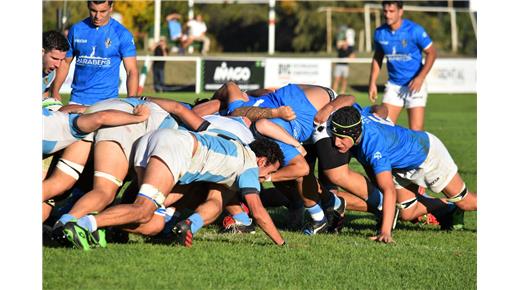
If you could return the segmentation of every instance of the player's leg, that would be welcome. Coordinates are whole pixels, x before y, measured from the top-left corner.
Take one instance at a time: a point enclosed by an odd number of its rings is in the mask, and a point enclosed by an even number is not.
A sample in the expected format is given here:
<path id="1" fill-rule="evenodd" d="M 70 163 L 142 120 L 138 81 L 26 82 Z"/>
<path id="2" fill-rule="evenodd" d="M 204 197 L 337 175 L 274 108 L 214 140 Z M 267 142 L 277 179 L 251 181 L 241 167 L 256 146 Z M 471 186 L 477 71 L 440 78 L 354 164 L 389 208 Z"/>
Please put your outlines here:
<path id="1" fill-rule="evenodd" d="M 91 142 L 77 141 L 66 148 L 58 162 L 56 168 L 49 177 L 42 182 L 42 197 L 43 201 L 47 200 L 63 193 L 67 190 L 71 188 L 78 179 L 82 172 L 90 151 Z"/>
<path id="2" fill-rule="evenodd" d="M 424 125 L 425 107 L 414 107 L 412 108 L 408 108 L 407 110 L 408 114 L 408 118 L 409 128 L 413 130 L 422 131 L 424 130 Z"/>
<path id="3" fill-rule="evenodd" d="M 122 185 L 122 181 L 125 177 L 128 171 L 128 161 L 123 151 L 118 143 L 110 141 L 102 141 L 95 144 L 94 155 L 94 180 L 93 189 L 76 202 L 69 214 L 75 217 L 81 217 L 88 213 L 102 210 L 110 204 L 114 199 L 118 189 Z"/>
<path id="4" fill-rule="evenodd" d="M 443 192 L 448 198 L 447 200 L 454 203 L 461 209 L 465 211 L 473 211 L 477 210 L 477 197 L 475 193 L 469 191 L 466 186 L 460 175 L 457 173 L 443 190 Z"/>
<path id="5" fill-rule="evenodd" d="M 383 104 L 386 108 L 388 111 L 388 117 L 393 123 L 397 123 L 398 118 L 400 114 L 402 107 L 393 105 L 388 103 L 383 103 Z"/>

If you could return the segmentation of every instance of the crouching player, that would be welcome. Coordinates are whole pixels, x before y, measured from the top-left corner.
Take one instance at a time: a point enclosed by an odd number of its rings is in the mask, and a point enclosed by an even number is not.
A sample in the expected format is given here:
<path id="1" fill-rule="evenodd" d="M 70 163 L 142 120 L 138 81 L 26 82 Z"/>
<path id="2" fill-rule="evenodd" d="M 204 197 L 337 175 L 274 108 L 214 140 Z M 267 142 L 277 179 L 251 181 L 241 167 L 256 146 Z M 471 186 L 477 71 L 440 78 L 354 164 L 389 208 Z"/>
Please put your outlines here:
<path id="1" fill-rule="evenodd" d="M 371 239 L 381 242 L 387 243 L 394 242 L 391 233 L 396 206 L 401 210 L 401 218 L 405 220 L 412 220 L 427 213 L 452 207 L 452 213 L 458 208 L 465 211 L 473 211 L 477 209 L 477 196 L 468 190 L 458 171 L 457 167 L 443 143 L 433 134 L 423 131 L 415 131 L 399 126 L 373 115 L 365 116 L 360 115 L 361 108 L 357 104 L 353 106 L 346 106 L 333 113 L 330 128 L 335 138 L 334 144 L 340 152 L 350 151 L 359 162 L 375 176 L 377 184 L 383 193 L 383 215 L 381 228 L 379 234 Z M 427 208 L 422 202 L 418 202 L 415 193 L 407 189 L 413 184 L 428 188 L 434 192 L 443 192 L 447 198 L 448 204 L 443 202 L 431 203 Z"/>
<path id="2" fill-rule="evenodd" d="M 78 179 L 83 170 L 88 154 L 81 154 L 78 152 L 88 152 L 90 148 L 90 143 L 80 141 L 85 137 L 103 126 L 117 126 L 138 123 L 145 121 L 150 114 L 150 110 L 145 106 L 140 105 L 134 108 L 133 114 L 116 110 L 107 110 L 91 113 L 82 114 L 74 113 L 69 113 L 62 111 L 52 111 L 45 107 L 42 109 L 43 125 L 44 127 L 42 143 L 42 153 L 44 157 L 55 153 L 70 146 L 70 150 L 66 150 L 58 162 L 56 168 L 51 175 L 42 182 L 42 218 L 44 222 L 47 219 L 51 212 L 54 203 L 53 198 L 61 194 L 74 185 Z M 82 110 L 87 109 L 84 106 Z M 85 150 L 80 148 L 88 148 Z"/>
<path id="3" fill-rule="evenodd" d="M 275 143 L 265 140 L 256 140 L 249 146 L 245 146 L 226 135 L 217 136 L 205 133 L 195 133 L 172 129 L 160 129 L 142 138 L 139 142 L 138 147 L 145 145 L 146 149 L 143 159 L 136 156 L 135 165 L 144 169 L 143 183 L 140 188 L 138 196 L 133 204 L 119 205 L 107 209 L 96 215 L 87 215 L 66 224 L 64 230 L 68 240 L 76 247 L 86 250 L 90 249 L 89 237 L 99 228 L 110 226 L 147 223 L 153 218 L 155 210 L 163 205 L 165 197 L 177 183 L 184 184 L 199 181 L 212 182 L 225 185 L 229 187 L 236 186 L 243 195 L 257 223 L 277 245 L 283 245 L 285 242 L 262 204 L 258 195 L 260 188 L 259 178 L 263 178 L 278 169 L 283 159 L 283 155 Z M 204 225 L 201 217 L 194 216 L 190 219 L 179 222 L 175 227 L 180 242 L 186 246 L 191 246 L 192 235 Z"/>

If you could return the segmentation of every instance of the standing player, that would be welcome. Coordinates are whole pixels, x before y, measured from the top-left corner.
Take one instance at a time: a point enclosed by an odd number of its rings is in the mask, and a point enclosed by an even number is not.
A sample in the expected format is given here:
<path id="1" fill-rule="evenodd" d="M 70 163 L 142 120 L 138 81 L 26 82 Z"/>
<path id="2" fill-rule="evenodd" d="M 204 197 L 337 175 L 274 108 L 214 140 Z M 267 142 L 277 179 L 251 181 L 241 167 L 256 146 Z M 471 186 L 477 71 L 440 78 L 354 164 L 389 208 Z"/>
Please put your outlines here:
<path id="1" fill-rule="evenodd" d="M 121 59 L 123 63 L 127 76 L 126 88 L 128 97 L 137 95 L 138 81 L 138 70 L 136 56 L 136 50 L 132 35 L 122 24 L 111 18 L 113 1 L 87 1 L 90 16 L 72 26 L 68 34 L 68 39 L 71 47 L 62 66 L 57 71 L 56 77 L 51 90 L 51 96 L 60 101 L 59 91 L 67 76 L 71 61 L 76 57 L 76 63 L 72 85 L 71 103 L 90 105 L 102 100 L 118 97 L 119 75 Z"/>
<path id="2" fill-rule="evenodd" d="M 375 52 L 373 57 L 369 82 L 369 97 L 371 102 L 375 103 L 377 96 L 377 90 L 376 81 L 382 66 L 383 57 L 387 58 L 387 67 L 389 76 L 382 102 L 388 109 L 388 117 L 396 124 L 402 107 L 406 107 L 408 114 L 409 128 L 413 130 L 423 130 L 425 109 L 427 98 L 426 86 L 424 81 L 436 58 L 436 51 L 432 41 L 422 26 L 406 19 L 402 19 L 403 11 L 403 1 L 383 1 L 383 10 L 386 23 L 375 30 L 374 36 Z M 424 66 L 422 62 L 422 50 L 426 55 Z"/>

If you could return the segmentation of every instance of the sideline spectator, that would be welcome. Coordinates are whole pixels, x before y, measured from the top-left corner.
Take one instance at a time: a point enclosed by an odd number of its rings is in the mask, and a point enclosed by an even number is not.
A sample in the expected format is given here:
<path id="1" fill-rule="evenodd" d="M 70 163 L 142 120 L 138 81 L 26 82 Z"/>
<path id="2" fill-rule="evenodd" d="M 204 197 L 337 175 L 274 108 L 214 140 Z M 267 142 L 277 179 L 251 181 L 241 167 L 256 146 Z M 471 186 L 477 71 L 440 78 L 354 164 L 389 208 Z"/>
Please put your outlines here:
<path id="1" fill-rule="evenodd" d="M 202 50 L 202 54 L 205 55 L 209 51 L 210 45 L 210 39 L 206 36 L 207 28 L 205 23 L 201 14 L 197 14 L 196 18 L 191 20 L 186 24 L 188 29 L 188 36 L 187 40 L 183 42 L 183 48 L 185 49 L 191 45 L 195 41 L 199 41 L 203 43 Z"/>
<path id="2" fill-rule="evenodd" d="M 354 57 L 355 33 L 354 29 L 346 27 L 345 25 L 340 28 L 340 32 L 336 43 L 337 53 L 337 57 L 340 58 Z M 347 86 L 349 73 L 349 65 L 347 61 L 336 63 L 334 74 L 333 90 L 341 94 L 346 93 Z M 338 91 L 339 86 L 342 88 Z"/>
<path id="3" fill-rule="evenodd" d="M 181 14 L 174 11 L 165 17 L 168 25 L 169 42 L 172 44 L 171 53 L 178 52 L 180 45 L 182 49 L 181 43 L 187 39 L 187 36 L 183 33 L 182 28 L 182 18 Z"/>
<path id="4" fill-rule="evenodd" d="M 409 128 L 413 130 L 423 130 L 425 109 L 427 100 L 427 91 L 424 81 L 436 58 L 436 50 L 431 39 L 423 27 L 407 19 L 402 19 L 403 11 L 403 1 L 382 1 L 384 16 L 386 23 L 375 30 L 374 36 L 375 50 L 372 62 L 369 83 L 369 99 L 373 104 L 377 99 L 377 87 L 376 82 L 382 65 L 383 57 L 387 57 L 387 67 L 389 78 L 386 84 L 385 92 L 381 103 L 388 109 L 388 116 L 393 123 L 397 123 L 400 112 L 403 107 L 407 109 L 408 113 Z M 423 66 L 422 62 L 422 51 L 427 55 Z"/>
<path id="5" fill-rule="evenodd" d="M 126 86 L 128 96 L 136 95 L 138 86 L 138 70 L 136 56 L 136 50 L 132 34 L 121 24 L 110 17 L 114 1 L 88 1 L 89 17 L 73 25 L 69 31 L 68 38 L 71 47 L 67 53 L 65 60 L 57 71 L 55 80 L 51 89 L 51 95 L 58 100 L 62 100 L 59 91 L 67 76 L 71 61 L 76 57 L 76 63 L 72 85 L 71 103 L 86 105 L 90 105 L 105 99 L 118 97 L 120 64 L 122 59 L 127 76 Z"/>
<path id="6" fill-rule="evenodd" d="M 164 73 L 165 61 L 153 61 L 152 70 L 153 70 L 153 74 L 154 92 L 162 92 L 165 84 L 164 81 Z M 168 55 L 168 49 L 166 41 L 166 37 L 161 36 L 159 41 L 156 45 L 153 51 L 155 56 L 164 56 Z"/>

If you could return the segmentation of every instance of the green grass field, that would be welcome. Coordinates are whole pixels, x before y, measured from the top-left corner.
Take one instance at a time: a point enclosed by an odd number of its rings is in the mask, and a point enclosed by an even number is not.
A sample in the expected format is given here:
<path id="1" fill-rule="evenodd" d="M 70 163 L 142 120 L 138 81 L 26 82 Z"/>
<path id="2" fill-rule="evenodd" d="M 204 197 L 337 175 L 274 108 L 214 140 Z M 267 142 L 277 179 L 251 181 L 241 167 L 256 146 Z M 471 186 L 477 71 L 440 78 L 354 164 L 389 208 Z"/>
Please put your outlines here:
<path id="1" fill-rule="evenodd" d="M 43 248 L 43 289 L 404 289 L 475 289 L 477 285 L 477 216 L 475 212 L 466 213 L 466 230 L 457 232 L 442 232 L 434 226 L 422 226 L 400 221 L 394 233 L 396 243 L 388 245 L 373 242 L 367 239 L 374 233 L 376 223 L 371 214 L 348 212 L 347 227 L 338 235 L 320 235 L 309 237 L 295 232 L 281 231 L 289 246 L 284 248 L 275 247 L 259 228 L 254 235 L 226 235 L 217 233 L 217 227 L 211 226 L 202 230 L 195 236 L 193 247 L 189 249 L 178 247 L 145 243 L 142 239 L 133 236 L 131 244 L 110 244 L 107 249 L 97 249 L 89 252 L 67 249 Z M 435 134 L 444 142 L 459 167 L 459 171 L 470 189 L 477 192 L 477 142 L 476 111 L 477 99 L 475 94 L 430 94 L 426 118 L 426 130 Z M 282 208 L 269 209 L 276 223 L 283 224 L 286 211 Z M 186 93 L 175 94 L 175 99 L 190 101 L 195 96 Z M 356 94 L 361 105 L 368 105 L 366 94 Z M 407 125 L 406 114 L 402 114 L 399 123 Z M 362 172 L 361 166 L 353 162 L 353 168 Z"/>

